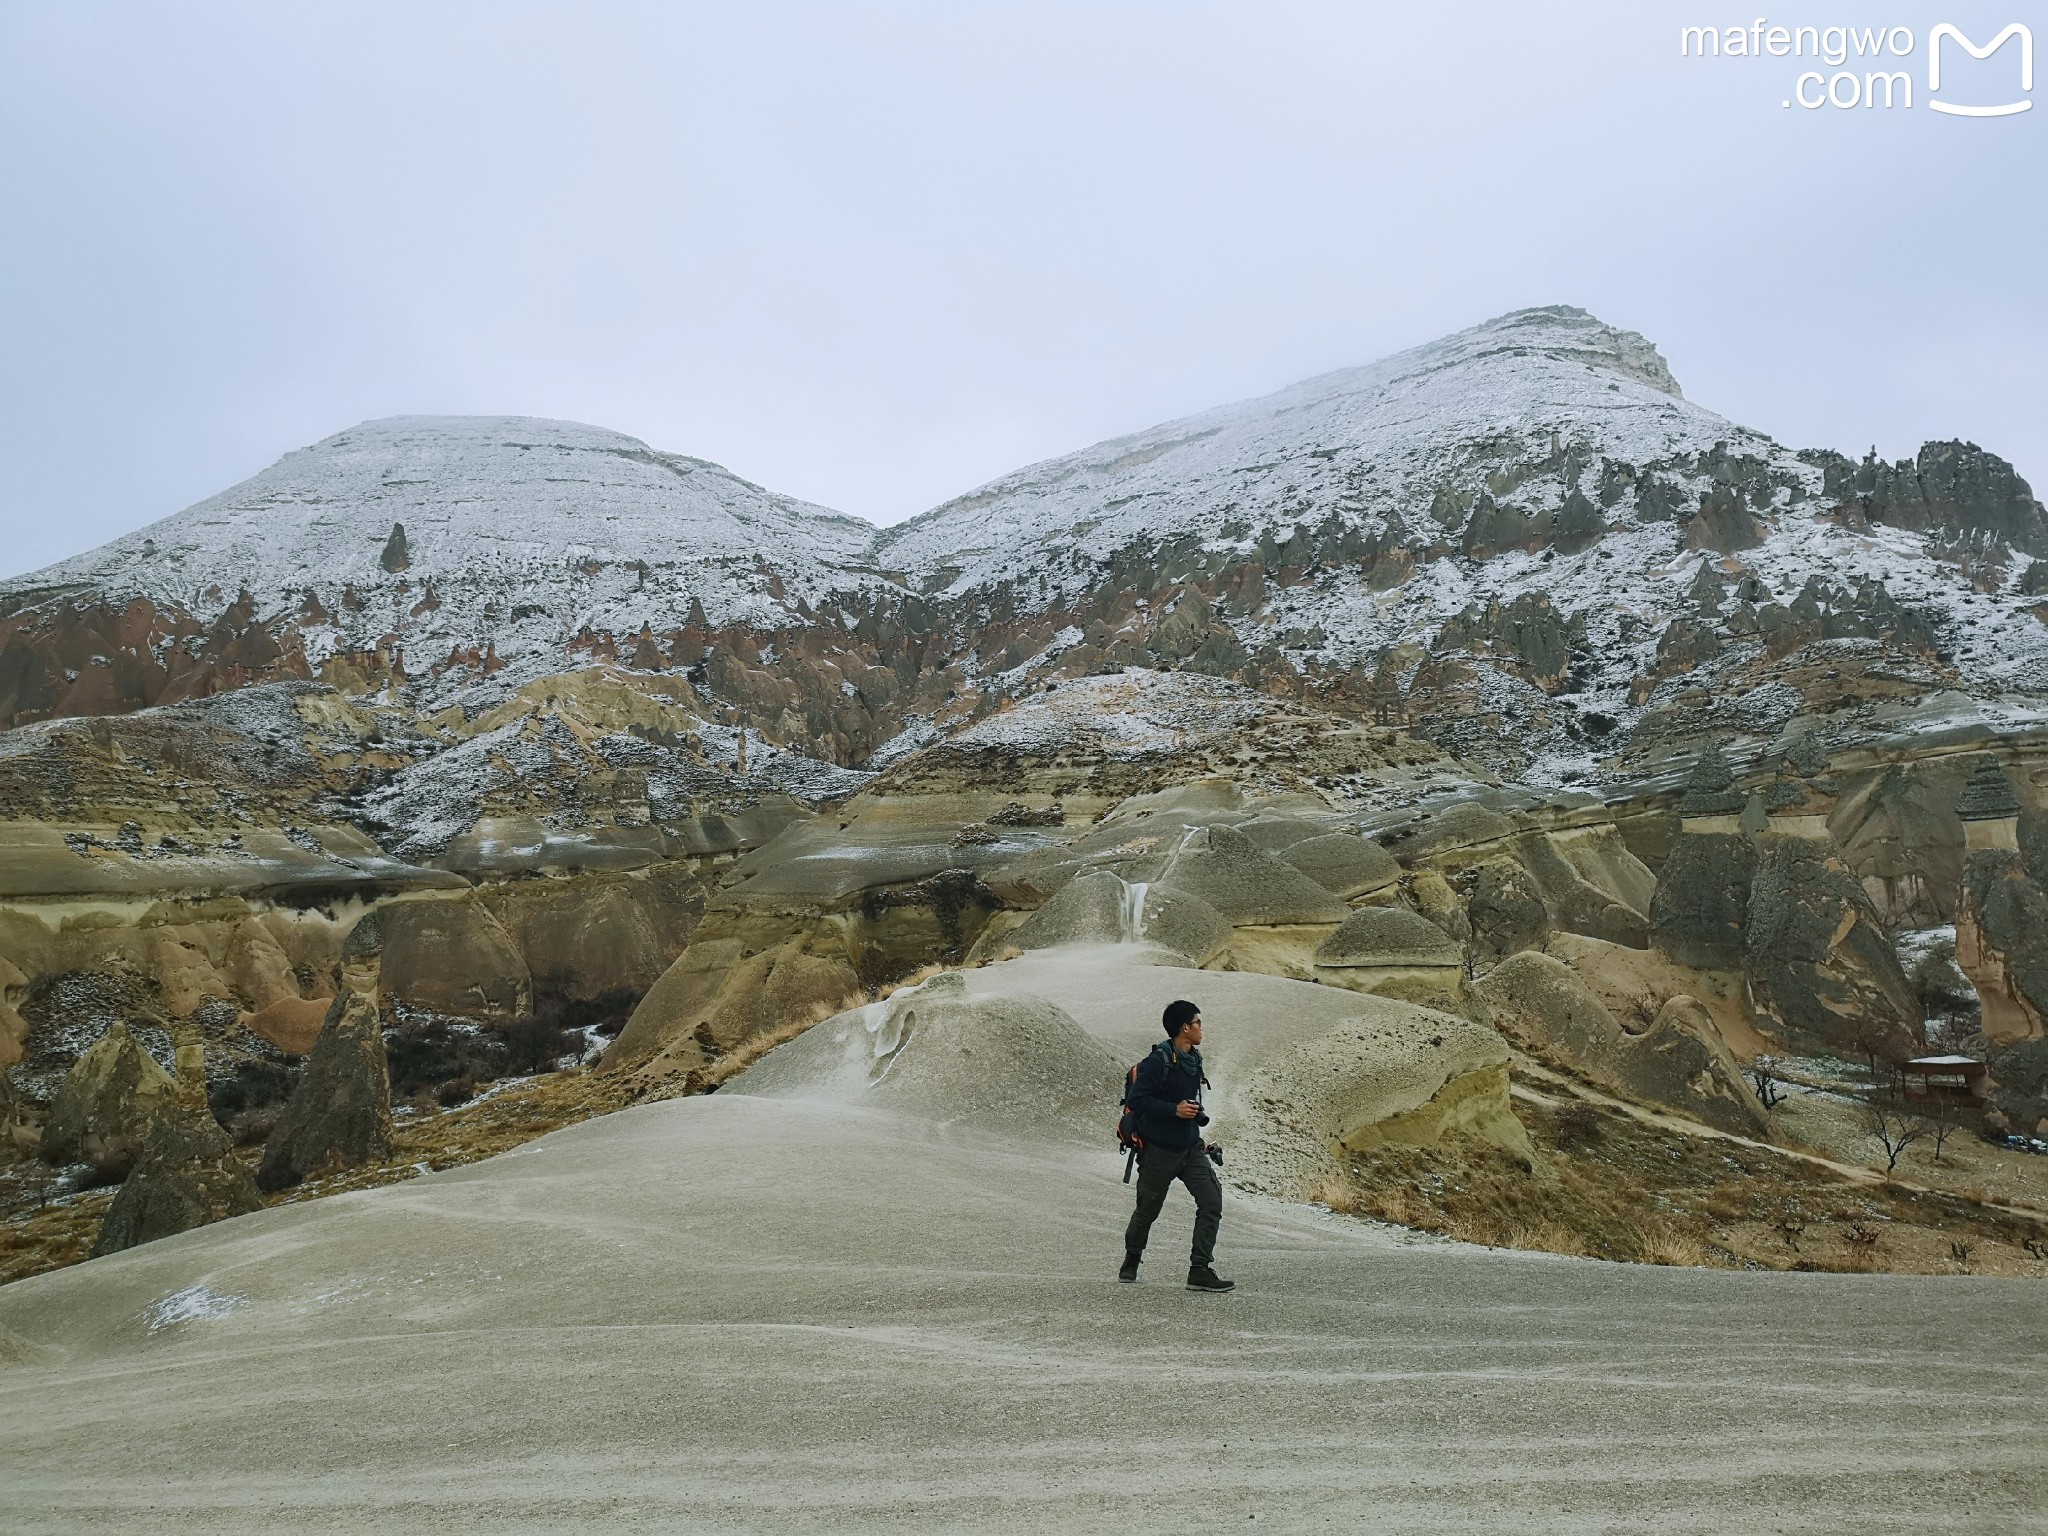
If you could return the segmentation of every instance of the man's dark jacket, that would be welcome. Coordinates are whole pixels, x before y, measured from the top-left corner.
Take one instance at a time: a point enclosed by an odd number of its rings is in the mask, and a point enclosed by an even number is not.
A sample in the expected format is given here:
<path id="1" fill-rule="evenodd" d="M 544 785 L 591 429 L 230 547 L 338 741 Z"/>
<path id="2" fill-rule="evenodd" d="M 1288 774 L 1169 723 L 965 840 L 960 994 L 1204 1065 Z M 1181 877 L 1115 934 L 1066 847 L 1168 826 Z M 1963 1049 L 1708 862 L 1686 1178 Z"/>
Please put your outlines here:
<path id="1" fill-rule="evenodd" d="M 1192 1120 L 1179 1117 L 1175 1110 L 1182 1101 L 1198 1100 L 1203 1083 L 1202 1064 L 1198 1049 L 1177 1050 L 1170 1040 L 1160 1042 L 1141 1064 L 1127 1096 L 1134 1112 L 1135 1130 L 1148 1146 L 1182 1150 L 1200 1142 L 1200 1127 L 1209 1123 L 1206 1113 Z"/>

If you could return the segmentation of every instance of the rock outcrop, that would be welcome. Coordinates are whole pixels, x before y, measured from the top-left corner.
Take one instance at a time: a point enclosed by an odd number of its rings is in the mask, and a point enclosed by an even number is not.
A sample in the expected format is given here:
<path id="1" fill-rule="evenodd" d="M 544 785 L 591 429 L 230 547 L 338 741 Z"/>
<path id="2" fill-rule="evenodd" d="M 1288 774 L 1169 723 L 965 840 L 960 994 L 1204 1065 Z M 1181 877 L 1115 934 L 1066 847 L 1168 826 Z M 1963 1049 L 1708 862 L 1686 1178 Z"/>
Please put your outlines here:
<path id="1" fill-rule="evenodd" d="M 1460 968 L 1463 957 L 1459 946 L 1436 925 L 1417 914 L 1398 908 L 1366 907 L 1352 913 L 1315 951 L 1315 962 L 1322 967 L 1363 968 L 1418 966 L 1433 968 Z"/>
<path id="2" fill-rule="evenodd" d="M 1653 943 L 1681 965 L 1704 968 L 1732 968 L 1742 961 L 1750 886 L 1755 872 L 1755 849 L 1739 825 L 1746 798 L 1734 788 L 1731 771 L 1717 744 L 1711 743 L 1697 756 L 1685 794 L 1678 804 L 1679 833 L 1660 871 L 1648 912 Z"/>
<path id="3" fill-rule="evenodd" d="M 1989 1057 L 1992 1083 L 1989 1101 L 1993 1123 L 2023 1134 L 2048 1134 L 2048 1039 L 2033 1037 L 1994 1048 Z"/>
<path id="4" fill-rule="evenodd" d="M 1829 824 L 1844 856 L 1887 921 L 1899 928 L 1925 928 L 1953 922 L 1966 849 L 1963 830 L 1954 809 L 1961 786 L 1961 773 L 1953 758 L 1943 757 L 1919 763 L 1893 763 L 1845 778 L 1843 792 Z"/>
<path id="5" fill-rule="evenodd" d="M 97 1257 L 263 1208 L 261 1192 L 206 1105 L 203 1048 L 194 1037 L 180 1045 L 176 1091 L 154 1112 L 137 1162 L 108 1209 L 92 1252 Z"/>
<path id="6" fill-rule="evenodd" d="M 1351 833 L 1339 832 L 1311 836 L 1278 850 L 1278 857 L 1311 878 L 1340 900 L 1350 901 L 1389 888 L 1397 882 L 1401 873 L 1399 862 L 1378 843 Z"/>
<path id="7" fill-rule="evenodd" d="M 1347 989 L 1400 999 L 1456 1012 L 1462 995 L 1464 949 L 1428 919 L 1401 907 L 1365 907 L 1354 912 L 1313 952 L 1314 979 Z"/>
<path id="8" fill-rule="evenodd" d="M 641 1000 L 603 1059 L 607 1068 L 634 1067 L 659 1075 L 684 1072 L 719 1058 L 755 1035 L 775 1033 L 840 1010 L 865 990 L 856 971 L 848 920 L 833 915 L 800 922 L 777 914 L 734 910 L 709 913 L 686 949 Z"/>
<path id="9" fill-rule="evenodd" d="M 1740 1066 L 1719 1039 L 1703 1009 L 1690 998 L 1669 999 L 1646 1031 L 1631 1035 L 1566 965 L 1547 955 L 1523 952 L 1501 963 L 1474 988 L 1494 1028 L 1532 1054 L 1627 1097 L 1669 1109 L 1720 1130 L 1767 1140 L 1773 1135 L 1769 1118 L 1745 1082 Z"/>
<path id="10" fill-rule="evenodd" d="M 1709 969 L 1735 968 L 1743 964 L 1751 887 L 1756 871 L 1756 852 L 1749 838 L 1736 832 L 1684 832 L 1678 838 L 1660 872 L 1649 915 L 1653 944 L 1680 965 Z"/>
<path id="11" fill-rule="evenodd" d="M 2048 890 L 2030 874 L 2020 853 L 1989 849 L 1972 853 L 1963 871 L 1963 898 L 1956 920 L 1955 958 L 1975 988 L 1982 1010 L 1982 1028 L 1987 1041 L 2003 1045 L 2048 1035 Z"/>
<path id="12" fill-rule="evenodd" d="M 51 1103 L 39 1148 L 44 1159 L 56 1165 L 86 1161 L 108 1178 L 126 1177 L 140 1153 L 154 1115 L 175 1094 L 176 1080 L 155 1061 L 125 1025 L 116 1022 L 76 1062 Z"/>
<path id="13" fill-rule="evenodd" d="M 381 1022 L 373 999 L 351 990 L 337 998 L 294 1091 L 265 1145 L 255 1180 L 262 1189 L 276 1192 L 316 1173 L 386 1155 L 390 1146 L 390 1082 Z"/>
<path id="14" fill-rule="evenodd" d="M 1774 1035 L 1801 1048 L 1859 1052 L 1875 1060 L 1900 1061 L 1920 1050 L 1923 1018 L 1916 988 L 1905 977 L 1894 948 L 1865 892 L 1838 854 L 1828 845 L 1788 838 L 1769 841 L 1759 863 L 1749 901 L 1743 958 L 1753 980 L 1758 1011 Z"/>
<path id="15" fill-rule="evenodd" d="M 1333 924 L 1343 921 L 1348 909 L 1329 889 L 1285 859 L 1262 853 L 1246 835 L 1232 827 L 1219 825 L 1192 832 L 1171 858 L 1159 882 L 1162 889 L 1200 900 L 1234 927 Z"/>
<path id="16" fill-rule="evenodd" d="M 1525 834 L 1514 841 L 1517 858 L 1537 889 L 1553 926 L 1635 948 L 1646 948 L 1650 942 L 1646 911 L 1655 890 L 1656 878 L 1626 847 L 1612 827 L 1577 828 L 1558 836 L 1541 832 Z"/>
<path id="17" fill-rule="evenodd" d="M 2048 521 L 2025 480 L 2005 461 L 1966 441 L 1927 442 L 1913 459 L 1888 463 L 1871 454 L 1859 465 L 1835 456 L 1827 463 L 1824 493 L 1858 507 L 1869 520 L 1919 530 L 1939 529 L 1989 533 L 2037 556 L 2048 556 Z"/>
<path id="18" fill-rule="evenodd" d="M 1534 880 L 1519 863 L 1492 859 L 1476 868 L 1465 910 L 1471 928 L 1468 950 L 1475 972 L 1482 972 L 1512 954 L 1541 946 L 1551 929 L 1551 915 Z"/>
<path id="19" fill-rule="evenodd" d="M 827 1098 L 904 1110 L 993 1138 L 1036 1132 L 1084 1138 L 1099 1124 L 1104 1103 L 1114 1104 L 1123 1065 L 1061 1009 L 1037 998 L 972 998 L 960 973 L 947 973 L 820 1025 L 748 1070 L 735 1085 L 740 1092 Z"/>
<path id="20" fill-rule="evenodd" d="M 600 1009 L 644 996 L 684 948 L 705 907 L 705 879 L 687 864 L 676 862 L 633 873 L 593 872 L 575 879 L 522 880 L 487 887 L 480 896 L 523 962 L 536 1003 Z"/>
<path id="21" fill-rule="evenodd" d="M 1076 876 L 1006 936 L 1006 942 L 1022 950 L 1049 949 L 1065 944 L 1133 943 L 1155 945 L 1175 953 L 1196 966 L 1216 956 L 1230 939 L 1231 927 L 1210 906 L 1194 897 L 1141 882 L 1128 883 L 1105 870 Z"/>
<path id="22" fill-rule="evenodd" d="M 380 996 L 421 1010 L 507 1023 L 532 1010 L 533 982 L 524 958 L 488 907 L 475 900 L 397 902 L 382 912 L 383 949 L 378 984 Z"/>

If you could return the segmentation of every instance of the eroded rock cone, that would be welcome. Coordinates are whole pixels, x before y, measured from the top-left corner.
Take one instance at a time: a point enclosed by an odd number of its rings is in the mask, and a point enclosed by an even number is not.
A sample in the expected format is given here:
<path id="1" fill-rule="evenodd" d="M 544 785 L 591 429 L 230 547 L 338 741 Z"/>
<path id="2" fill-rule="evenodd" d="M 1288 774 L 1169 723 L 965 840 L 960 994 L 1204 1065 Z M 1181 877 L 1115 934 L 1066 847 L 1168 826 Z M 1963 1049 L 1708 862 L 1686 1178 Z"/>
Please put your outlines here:
<path id="1" fill-rule="evenodd" d="M 1749 838 L 1737 834 L 1685 832 L 1677 839 L 1659 877 L 1650 908 L 1651 937 L 1655 946 L 1680 964 L 1703 969 L 1734 969 L 1742 964 L 1751 888 L 1756 868 L 1756 851 Z"/>
<path id="2" fill-rule="evenodd" d="M 1123 880 L 1108 871 L 1099 871 L 1074 877 L 1010 935 L 1010 942 L 1023 951 L 1076 943 L 1149 943 L 1178 953 L 1197 966 L 1214 956 L 1230 938 L 1230 926 L 1207 904 L 1194 897 Z"/>
<path id="3" fill-rule="evenodd" d="M 1277 855 L 1343 901 L 1389 887 L 1397 882 L 1401 873 L 1399 862 L 1379 844 L 1351 833 L 1331 833 L 1311 837 L 1288 846 Z"/>
<path id="4" fill-rule="evenodd" d="M 1336 924 L 1349 914 L 1347 907 L 1320 884 L 1294 866 L 1260 851 L 1245 835 L 1230 827 L 1214 826 L 1190 839 L 1160 881 L 1160 888 L 1203 901 L 1231 925 Z"/>
<path id="5" fill-rule="evenodd" d="M 1866 892 L 1839 856 L 1827 845 L 1783 838 L 1769 844 L 1759 864 L 1750 895 L 1745 951 L 1759 1012 L 1772 1021 L 1773 1034 L 1805 1048 L 1849 1048 L 1883 1059 L 1902 1059 L 1920 1048 L 1923 1019 L 1917 990 L 1907 980 Z"/>
<path id="6" fill-rule="evenodd" d="M 172 1097 L 176 1082 L 149 1054 L 124 1024 L 116 1022 L 76 1061 L 53 1100 L 44 1128 L 40 1149 L 44 1158 L 55 1166 L 87 1161 L 112 1177 L 125 1177 L 135 1164 L 156 1109 Z"/>
<path id="7" fill-rule="evenodd" d="M 94 1258 L 262 1208 L 263 1198 L 245 1166 L 234 1155 L 229 1139 L 204 1106 L 169 1103 L 154 1115 L 135 1166 L 109 1208 L 93 1250 Z"/>
<path id="8" fill-rule="evenodd" d="M 1998 1045 L 2048 1035 L 2048 889 L 2029 875 L 2020 854 L 1988 848 L 1972 853 L 1965 868 L 1957 920 L 1956 958 L 1981 998 L 1984 1034 Z"/>
<path id="9" fill-rule="evenodd" d="M 1475 969 L 1484 971 L 1513 953 L 1541 947 L 1551 927 L 1548 910 L 1537 887 L 1524 868 L 1505 861 L 1491 861 L 1480 867 L 1466 908 L 1471 930 L 1469 950 Z"/>
<path id="10" fill-rule="evenodd" d="M 389 1072 L 378 1009 L 368 996 L 351 990 L 337 999 L 304 1068 L 301 1080 L 265 1146 L 255 1181 L 265 1192 L 283 1189 L 324 1168 L 347 1165 L 387 1154 L 390 1146 Z"/>

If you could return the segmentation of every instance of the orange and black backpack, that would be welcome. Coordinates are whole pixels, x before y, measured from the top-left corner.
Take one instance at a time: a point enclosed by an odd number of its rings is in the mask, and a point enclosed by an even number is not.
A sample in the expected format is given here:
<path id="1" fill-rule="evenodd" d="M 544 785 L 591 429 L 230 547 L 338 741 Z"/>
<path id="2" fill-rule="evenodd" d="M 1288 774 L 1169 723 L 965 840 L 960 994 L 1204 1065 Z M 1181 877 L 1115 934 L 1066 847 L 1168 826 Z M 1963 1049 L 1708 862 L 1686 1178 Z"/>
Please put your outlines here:
<path id="1" fill-rule="evenodd" d="M 1130 1183 L 1135 1162 L 1145 1143 L 1137 1129 L 1136 1114 L 1132 1099 L 1141 1062 L 1131 1066 L 1127 1073 L 1117 1128 L 1117 1143 L 1127 1156 L 1123 1182 Z"/>

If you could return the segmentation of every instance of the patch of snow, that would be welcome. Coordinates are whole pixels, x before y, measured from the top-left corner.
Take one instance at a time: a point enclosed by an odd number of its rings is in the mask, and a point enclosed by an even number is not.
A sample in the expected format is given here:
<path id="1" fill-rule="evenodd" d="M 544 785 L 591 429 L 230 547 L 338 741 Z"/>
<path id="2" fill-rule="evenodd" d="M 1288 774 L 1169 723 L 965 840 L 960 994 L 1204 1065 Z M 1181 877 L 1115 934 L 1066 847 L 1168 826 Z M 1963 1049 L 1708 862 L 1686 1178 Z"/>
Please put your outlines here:
<path id="1" fill-rule="evenodd" d="M 189 1321 L 222 1318 L 246 1303 L 247 1298 L 239 1295 L 217 1293 L 202 1282 L 160 1299 L 145 1309 L 145 1320 L 151 1333 Z"/>

